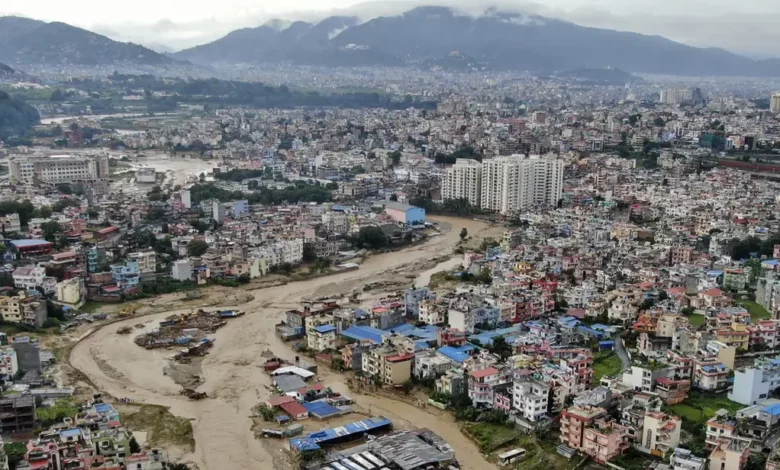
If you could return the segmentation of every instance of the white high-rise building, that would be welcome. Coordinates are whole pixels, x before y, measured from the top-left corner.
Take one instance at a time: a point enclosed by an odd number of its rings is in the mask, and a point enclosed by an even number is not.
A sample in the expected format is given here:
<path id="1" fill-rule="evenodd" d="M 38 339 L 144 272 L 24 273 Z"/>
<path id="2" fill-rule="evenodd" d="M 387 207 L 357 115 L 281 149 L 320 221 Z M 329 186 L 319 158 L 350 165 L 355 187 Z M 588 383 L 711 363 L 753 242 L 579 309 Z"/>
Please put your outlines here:
<path id="1" fill-rule="evenodd" d="M 479 206 L 481 193 L 480 188 L 482 177 L 482 166 L 477 160 L 463 159 L 457 159 L 455 165 L 445 171 L 442 180 L 442 200 L 457 199 L 467 199 L 472 206 Z"/>
<path id="2" fill-rule="evenodd" d="M 189 190 L 184 189 L 180 191 L 180 196 L 182 204 L 186 209 L 190 209 L 192 206 L 191 198 L 191 194 Z"/>
<path id="3" fill-rule="evenodd" d="M 9 162 L 9 170 L 11 181 L 19 183 L 33 183 L 37 181 L 53 184 L 66 183 L 91 183 L 107 181 L 110 177 L 109 170 L 109 161 L 107 153 L 97 155 L 55 155 L 13 156 Z"/>
<path id="4" fill-rule="evenodd" d="M 778 113 L 780 113 L 780 92 L 776 93 L 775 93 L 771 96 L 770 103 L 770 108 L 771 112 Z"/>
<path id="5" fill-rule="evenodd" d="M 506 214 L 539 206 L 556 206 L 562 194 L 564 162 L 560 160 L 547 159 L 534 156 L 513 155 L 498 157 L 483 161 L 482 166 L 481 203 L 482 208 Z"/>

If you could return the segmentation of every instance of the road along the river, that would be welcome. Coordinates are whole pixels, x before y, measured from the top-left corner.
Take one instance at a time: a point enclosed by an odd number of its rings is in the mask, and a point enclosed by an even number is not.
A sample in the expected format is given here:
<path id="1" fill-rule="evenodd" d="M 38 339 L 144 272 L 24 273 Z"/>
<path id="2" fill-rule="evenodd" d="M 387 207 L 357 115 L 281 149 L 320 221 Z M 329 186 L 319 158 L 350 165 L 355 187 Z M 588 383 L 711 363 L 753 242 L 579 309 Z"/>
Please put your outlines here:
<path id="1" fill-rule="evenodd" d="M 192 419 L 196 450 L 184 457 L 204 470 L 220 470 L 226 468 L 274 468 L 272 457 L 250 430 L 252 408 L 273 394 L 270 378 L 262 371 L 263 351 L 268 350 L 292 360 L 293 353 L 289 346 L 281 342 L 274 333 L 275 325 L 283 319 L 285 310 L 298 307 L 300 299 L 324 293 L 338 297 L 363 284 L 380 280 L 393 270 L 424 259 L 431 259 L 451 254 L 459 241 L 460 230 L 465 227 L 472 237 L 498 236 L 501 229 L 470 219 L 437 217 L 433 219 L 451 227 L 449 231 L 415 247 L 371 257 L 356 271 L 252 291 L 255 300 L 235 307 L 248 313 L 231 321 L 214 335 L 216 342 L 202 366 L 205 383 L 197 390 L 207 392 L 209 400 L 191 401 L 179 395 L 180 387 L 162 373 L 172 355 L 172 351 L 143 349 L 133 343 L 133 335 L 116 335 L 119 327 L 158 321 L 176 312 L 176 310 L 115 323 L 95 330 L 74 347 L 70 356 L 70 364 L 88 376 L 95 386 L 115 397 L 129 397 L 136 402 L 167 406 L 174 415 Z M 399 401 L 350 393 L 359 405 L 387 418 L 402 421 L 414 427 L 427 427 L 442 436 L 456 449 L 456 455 L 465 470 L 493 468 L 482 456 L 475 445 L 462 435 L 452 417 L 445 413 L 434 414 Z M 328 372 L 325 383 L 339 391 L 347 391 L 343 377 Z M 426 272 L 418 281 L 425 281 L 431 274 Z M 441 269 L 454 263 L 444 261 Z"/>

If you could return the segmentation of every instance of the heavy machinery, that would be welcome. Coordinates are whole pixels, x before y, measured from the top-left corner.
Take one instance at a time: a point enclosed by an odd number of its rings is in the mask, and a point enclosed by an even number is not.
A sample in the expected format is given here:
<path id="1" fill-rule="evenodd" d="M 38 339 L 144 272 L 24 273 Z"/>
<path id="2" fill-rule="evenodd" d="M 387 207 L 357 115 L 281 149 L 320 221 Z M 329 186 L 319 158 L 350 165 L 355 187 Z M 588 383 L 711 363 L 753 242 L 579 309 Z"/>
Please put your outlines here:
<path id="1" fill-rule="evenodd" d="M 134 315 L 137 309 L 137 305 L 133 304 L 121 310 L 120 311 L 118 317 L 123 318 L 129 317 Z"/>

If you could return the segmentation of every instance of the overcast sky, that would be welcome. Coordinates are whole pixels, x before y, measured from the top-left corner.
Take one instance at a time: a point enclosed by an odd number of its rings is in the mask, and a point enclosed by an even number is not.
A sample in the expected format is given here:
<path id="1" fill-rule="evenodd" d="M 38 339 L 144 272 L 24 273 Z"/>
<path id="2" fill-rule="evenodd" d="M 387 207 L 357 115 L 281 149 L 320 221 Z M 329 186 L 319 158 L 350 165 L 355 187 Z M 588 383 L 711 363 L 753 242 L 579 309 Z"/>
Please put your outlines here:
<path id="1" fill-rule="evenodd" d="M 354 5 L 356 0 L 221 0 L 136 0 L 119 2 L 102 0 L 0 0 L 0 15 L 14 14 L 49 21 L 61 21 L 92 30 L 119 40 L 139 42 L 151 46 L 167 46 L 175 50 L 211 41 L 236 28 L 257 26 L 272 18 L 315 20 L 333 14 L 355 14 L 365 19 L 380 15 L 396 14 L 415 5 L 432 4 L 456 6 L 476 14 L 491 5 L 568 20 L 582 25 L 661 35 L 690 45 L 702 47 L 719 47 L 757 57 L 780 57 L 780 29 L 776 25 L 780 16 L 780 0 L 568 0 L 516 1 L 445 0 L 437 1 L 392 0 Z"/>

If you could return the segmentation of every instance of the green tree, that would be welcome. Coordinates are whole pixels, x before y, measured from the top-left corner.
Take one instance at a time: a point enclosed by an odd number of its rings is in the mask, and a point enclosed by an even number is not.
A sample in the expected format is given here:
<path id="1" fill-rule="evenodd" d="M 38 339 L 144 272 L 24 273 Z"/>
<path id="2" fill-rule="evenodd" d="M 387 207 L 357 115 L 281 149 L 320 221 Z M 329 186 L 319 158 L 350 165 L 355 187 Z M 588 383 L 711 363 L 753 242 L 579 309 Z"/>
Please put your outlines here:
<path id="1" fill-rule="evenodd" d="M 388 156 L 390 157 L 392 166 L 394 167 L 399 165 L 402 155 L 403 154 L 399 151 L 397 150 L 393 152 L 388 152 Z"/>
<path id="2" fill-rule="evenodd" d="M 463 228 L 462 228 L 459 235 L 461 240 L 464 241 L 468 236 L 468 231 L 465 227 Z"/>
<path id="3" fill-rule="evenodd" d="M 203 255 L 207 251 L 209 247 L 208 243 L 202 240 L 194 239 L 189 243 L 188 248 L 188 254 L 191 256 L 199 256 Z"/>
<path id="4" fill-rule="evenodd" d="M 514 352 L 512 346 L 506 342 L 506 339 L 502 336 L 498 336 L 493 339 L 491 343 L 487 348 L 491 353 L 496 355 L 500 357 L 502 361 L 504 361 L 513 355 Z"/>
<path id="5" fill-rule="evenodd" d="M 42 224 L 41 227 L 43 234 L 44 239 L 50 242 L 55 242 L 58 234 L 62 233 L 63 230 L 59 223 L 55 221 L 50 221 Z"/>
<path id="6" fill-rule="evenodd" d="M 371 226 L 361 228 L 357 237 L 356 244 L 360 247 L 364 247 L 374 249 L 379 249 L 385 247 L 389 242 L 387 237 L 380 227 Z"/>
<path id="7" fill-rule="evenodd" d="M 129 445 L 129 449 L 131 454 L 136 454 L 141 452 L 141 448 L 134 436 L 130 438 Z"/>

